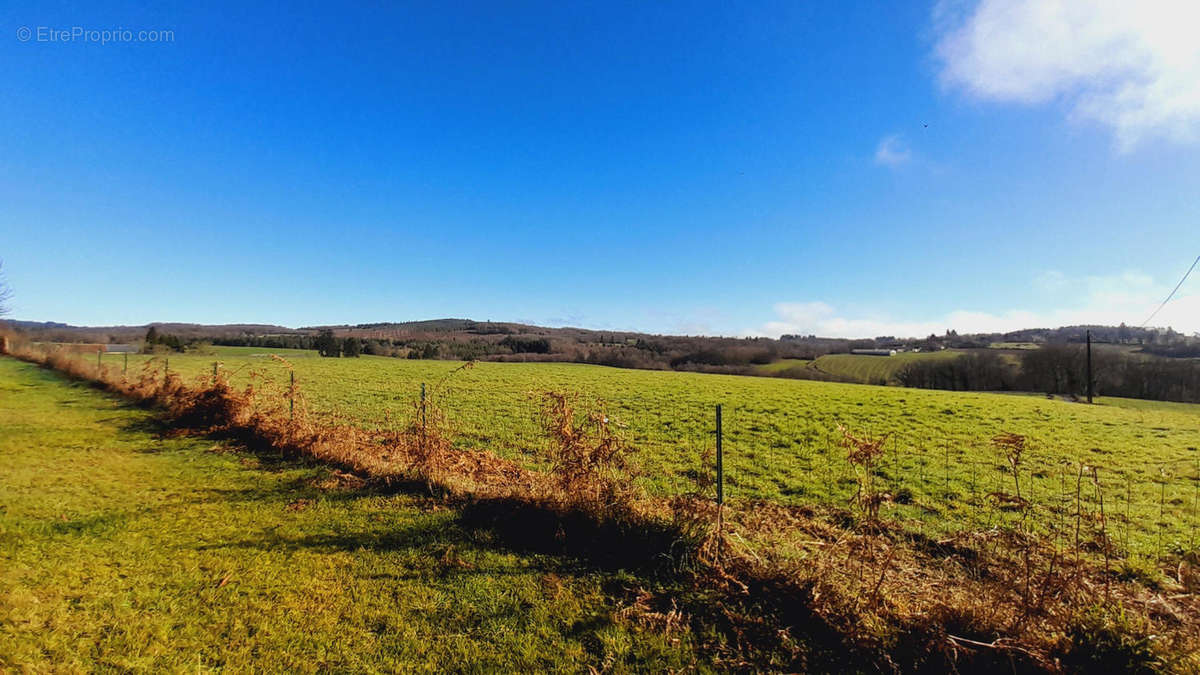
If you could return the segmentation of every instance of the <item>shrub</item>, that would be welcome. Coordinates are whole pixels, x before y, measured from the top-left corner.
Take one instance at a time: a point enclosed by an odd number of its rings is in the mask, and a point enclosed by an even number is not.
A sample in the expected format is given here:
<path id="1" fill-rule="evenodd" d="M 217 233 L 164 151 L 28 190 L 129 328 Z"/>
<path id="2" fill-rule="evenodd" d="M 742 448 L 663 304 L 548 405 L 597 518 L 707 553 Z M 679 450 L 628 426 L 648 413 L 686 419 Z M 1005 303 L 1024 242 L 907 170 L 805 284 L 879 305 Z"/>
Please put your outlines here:
<path id="1" fill-rule="evenodd" d="M 320 332 L 314 345 L 321 357 L 341 357 L 342 343 L 335 338 L 332 330 L 326 329 Z"/>

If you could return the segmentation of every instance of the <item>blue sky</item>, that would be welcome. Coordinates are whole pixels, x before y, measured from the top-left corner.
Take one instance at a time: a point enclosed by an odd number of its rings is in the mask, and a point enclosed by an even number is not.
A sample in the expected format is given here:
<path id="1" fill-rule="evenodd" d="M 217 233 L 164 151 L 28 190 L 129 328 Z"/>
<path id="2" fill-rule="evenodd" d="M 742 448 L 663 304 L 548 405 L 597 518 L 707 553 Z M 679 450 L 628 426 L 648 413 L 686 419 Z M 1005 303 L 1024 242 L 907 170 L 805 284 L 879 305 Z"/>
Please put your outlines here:
<path id="1" fill-rule="evenodd" d="M 958 3 L 462 3 L 451 10 L 429 3 L 244 7 L 239 4 L 148 8 L 110 3 L 7 3 L 0 13 L 0 257 L 14 294 L 12 318 L 96 325 L 158 321 L 277 323 L 290 326 L 457 317 L 673 333 L 875 335 L 1000 329 L 1090 321 L 1141 323 L 1200 251 L 1200 48 L 1180 29 L 1199 16 L 1188 2 L 1135 3 L 984 0 Z M 1200 274 L 1154 322 L 1200 332 Z M 170 40 L 137 41 L 141 30 L 171 31 Z M 129 29 L 105 44 L 95 31 Z M 55 41 L 50 30 L 85 33 Z"/>

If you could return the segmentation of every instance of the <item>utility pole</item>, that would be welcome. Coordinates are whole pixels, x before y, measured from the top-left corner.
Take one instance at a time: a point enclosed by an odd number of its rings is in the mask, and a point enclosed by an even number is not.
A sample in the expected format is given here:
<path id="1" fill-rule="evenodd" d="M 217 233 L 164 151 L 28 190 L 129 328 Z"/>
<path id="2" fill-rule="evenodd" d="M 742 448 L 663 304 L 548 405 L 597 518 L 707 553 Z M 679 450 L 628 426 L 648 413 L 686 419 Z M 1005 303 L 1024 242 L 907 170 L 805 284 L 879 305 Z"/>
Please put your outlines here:
<path id="1" fill-rule="evenodd" d="M 1091 329 L 1086 331 L 1086 353 L 1087 363 L 1086 367 L 1087 389 L 1087 403 L 1093 404 L 1094 386 L 1092 363 Z"/>

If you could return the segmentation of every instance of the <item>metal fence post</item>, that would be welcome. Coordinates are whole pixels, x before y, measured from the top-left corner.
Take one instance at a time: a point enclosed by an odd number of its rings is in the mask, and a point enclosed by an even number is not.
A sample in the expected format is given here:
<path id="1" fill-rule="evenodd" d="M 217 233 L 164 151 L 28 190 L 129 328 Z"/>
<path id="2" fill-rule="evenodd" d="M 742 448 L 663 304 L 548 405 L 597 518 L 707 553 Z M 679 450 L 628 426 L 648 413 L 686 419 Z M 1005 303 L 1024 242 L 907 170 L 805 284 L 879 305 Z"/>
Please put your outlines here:
<path id="1" fill-rule="evenodd" d="M 421 383 L 420 398 L 421 431 L 420 446 L 421 453 L 423 457 L 427 450 L 426 414 L 426 384 L 423 382 Z"/>
<path id="2" fill-rule="evenodd" d="M 949 441 L 946 441 L 944 447 L 945 453 L 944 476 L 944 492 L 943 499 L 947 499 L 950 493 L 949 486 L 950 453 L 950 445 Z"/>
<path id="3" fill-rule="evenodd" d="M 290 370 L 289 408 L 289 419 L 294 420 L 294 405 L 295 383 L 295 377 L 294 370 Z"/>
<path id="4" fill-rule="evenodd" d="M 722 506 L 724 502 L 723 489 L 723 457 L 722 404 L 716 404 L 716 469 L 717 479 L 716 484 L 717 504 Z"/>
<path id="5" fill-rule="evenodd" d="M 716 483 L 717 493 L 717 544 L 716 561 L 719 566 L 723 553 L 724 540 L 723 535 L 723 504 L 724 500 L 723 489 L 723 457 L 722 404 L 716 404 L 716 465 L 717 479 Z"/>

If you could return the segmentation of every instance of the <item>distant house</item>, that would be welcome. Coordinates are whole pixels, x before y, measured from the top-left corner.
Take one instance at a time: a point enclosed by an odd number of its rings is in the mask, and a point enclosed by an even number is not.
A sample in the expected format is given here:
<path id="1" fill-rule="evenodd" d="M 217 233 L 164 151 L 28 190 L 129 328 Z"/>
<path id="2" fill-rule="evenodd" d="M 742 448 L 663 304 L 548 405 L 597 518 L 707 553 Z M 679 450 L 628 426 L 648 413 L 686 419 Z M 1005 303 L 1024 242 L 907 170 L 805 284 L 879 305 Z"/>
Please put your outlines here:
<path id="1" fill-rule="evenodd" d="M 138 353 L 138 346 L 130 344 L 107 344 L 102 346 L 103 351 L 110 353 Z"/>
<path id="2" fill-rule="evenodd" d="M 897 354 L 896 349 L 852 349 L 850 353 L 858 355 L 883 356 L 893 356 Z"/>

